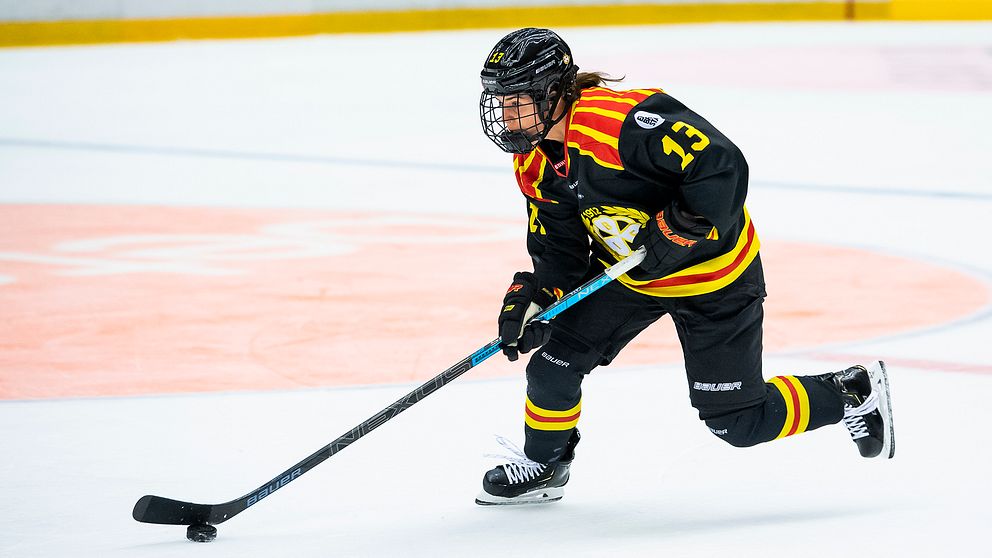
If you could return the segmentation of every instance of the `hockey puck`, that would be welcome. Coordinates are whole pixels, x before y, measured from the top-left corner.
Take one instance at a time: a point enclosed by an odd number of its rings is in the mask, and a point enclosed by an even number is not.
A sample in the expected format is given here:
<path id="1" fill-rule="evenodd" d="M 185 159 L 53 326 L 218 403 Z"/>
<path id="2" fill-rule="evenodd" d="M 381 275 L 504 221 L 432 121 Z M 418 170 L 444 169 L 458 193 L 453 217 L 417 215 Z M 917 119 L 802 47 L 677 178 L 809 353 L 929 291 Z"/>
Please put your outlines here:
<path id="1" fill-rule="evenodd" d="M 217 530 L 214 526 L 205 524 L 195 524 L 189 526 L 187 530 L 187 537 L 190 541 L 199 542 L 209 542 L 215 539 L 217 534 Z"/>

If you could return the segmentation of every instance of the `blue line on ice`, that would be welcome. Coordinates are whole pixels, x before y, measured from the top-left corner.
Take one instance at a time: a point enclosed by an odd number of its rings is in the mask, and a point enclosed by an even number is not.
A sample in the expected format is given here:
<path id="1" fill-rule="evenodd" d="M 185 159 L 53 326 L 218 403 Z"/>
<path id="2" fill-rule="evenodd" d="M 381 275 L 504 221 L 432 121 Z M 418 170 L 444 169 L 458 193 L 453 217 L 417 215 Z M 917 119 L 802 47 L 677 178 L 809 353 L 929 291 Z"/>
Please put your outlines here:
<path id="1" fill-rule="evenodd" d="M 168 146 L 152 146 L 0 137 L 0 147 L 47 149 L 184 157 L 303 163 L 316 164 L 399 168 L 429 170 L 508 174 L 508 166 L 458 164 L 344 157 L 333 157 L 316 155 L 195 148 Z M 786 183 L 762 181 L 754 181 L 760 187 L 805 191 L 834 192 L 867 195 L 912 197 L 928 197 L 992 201 L 991 193 L 944 190 L 931 190 L 896 188 L 876 188 L 860 186 L 848 186 Z"/>

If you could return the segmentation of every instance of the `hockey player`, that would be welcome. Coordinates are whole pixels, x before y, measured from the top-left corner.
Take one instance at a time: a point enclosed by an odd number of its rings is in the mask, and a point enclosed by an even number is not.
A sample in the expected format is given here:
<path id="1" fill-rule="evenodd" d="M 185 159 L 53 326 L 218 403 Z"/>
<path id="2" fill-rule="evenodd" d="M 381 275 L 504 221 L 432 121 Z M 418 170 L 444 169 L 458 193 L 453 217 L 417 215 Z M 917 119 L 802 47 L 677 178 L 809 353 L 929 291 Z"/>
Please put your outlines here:
<path id="1" fill-rule="evenodd" d="M 535 271 L 515 273 L 497 321 L 505 355 L 512 361 L 535 349 L 526 369 L 525 444 L 518 457 L 487 472 L 477 504 L 513 504 L 560 500 L 579 437 L 582 379 L 597 366 L 609 364 L 630 340 L 665 314 L 672 317 L 682 346 L 691 403 L 714 435 L 736 447 L 750 446 L 843 421 L 863 457 L 894 456 L 894 435 L 887 375 L 882 361 L 815 376 L 778 376 L 766 381 L 762 374 L 762 304 L 765 293 L 758 238 L 744 203 L 748 184 L 748 166 L 740 150 L 714 126 L 660 89 L 613 90 L 600 73 L 579 73 L 566 43 L 551 30 L 528 28 L 509 33 L 491 50 L 482 70 L 481 122 L 486 135 L 504 151 L 513 154 L 513 173 L 526 200 L 529 222 L 527 245 Z M 648 253 L 640 266 L 548 323 L 529 323 L 530 317 L 585 280 L 643 245 Z"/>

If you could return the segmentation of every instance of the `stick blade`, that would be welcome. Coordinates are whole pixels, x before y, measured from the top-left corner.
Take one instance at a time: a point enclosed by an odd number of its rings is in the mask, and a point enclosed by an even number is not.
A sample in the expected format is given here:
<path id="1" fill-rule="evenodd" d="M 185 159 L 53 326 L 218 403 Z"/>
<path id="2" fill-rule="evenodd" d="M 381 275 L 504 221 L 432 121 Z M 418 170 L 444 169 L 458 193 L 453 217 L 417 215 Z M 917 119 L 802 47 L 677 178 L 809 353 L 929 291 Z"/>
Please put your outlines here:
<path id="1" fill-rule="evenodd" d="M 132 515 L 135 520 L 144 523 L 180 525 L 204 524 L 209 521 L 212 506 L 179 501 L 152 495 L 142 496 L 136 503 Z"/>

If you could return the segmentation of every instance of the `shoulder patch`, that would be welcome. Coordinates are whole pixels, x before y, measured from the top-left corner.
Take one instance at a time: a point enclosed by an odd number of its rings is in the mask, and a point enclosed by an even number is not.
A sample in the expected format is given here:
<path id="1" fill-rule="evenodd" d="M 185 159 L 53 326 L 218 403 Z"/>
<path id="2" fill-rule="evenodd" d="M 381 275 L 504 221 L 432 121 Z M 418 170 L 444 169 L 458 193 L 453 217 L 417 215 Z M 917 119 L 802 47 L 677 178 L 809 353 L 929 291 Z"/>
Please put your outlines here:
<path id="1" fill-rule="evenodd" d="M 657 114 L 644 111 L 637 111 L 634 115 L 634 119 L 641 128 L 648 129 L 656 128 L 665 122 L 664 118 Z"/>

